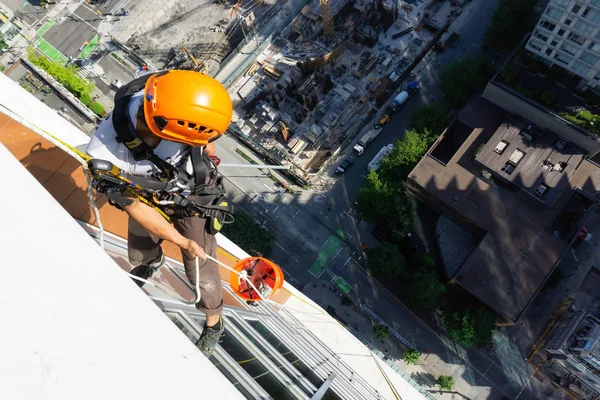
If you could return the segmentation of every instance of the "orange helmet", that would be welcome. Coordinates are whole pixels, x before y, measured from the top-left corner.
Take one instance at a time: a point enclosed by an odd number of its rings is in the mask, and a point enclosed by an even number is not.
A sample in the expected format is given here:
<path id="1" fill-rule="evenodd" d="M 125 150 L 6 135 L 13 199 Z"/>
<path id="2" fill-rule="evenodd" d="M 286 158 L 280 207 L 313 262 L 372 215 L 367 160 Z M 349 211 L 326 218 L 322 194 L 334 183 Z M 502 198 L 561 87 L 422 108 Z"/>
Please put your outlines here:
<path id="1" fill-rule="evenodd" d="M 155 135 L 161 138 L 194 146 L 205 145 L 224 134 L 230 123 L 232 115 L 232 102 L 225 88 L 216 80 L 199 72 L 178 70 L 172 70 L 165 73 L 156 74 L 149 78 L 144 88 L 144 112 L 146 124 Z"/>

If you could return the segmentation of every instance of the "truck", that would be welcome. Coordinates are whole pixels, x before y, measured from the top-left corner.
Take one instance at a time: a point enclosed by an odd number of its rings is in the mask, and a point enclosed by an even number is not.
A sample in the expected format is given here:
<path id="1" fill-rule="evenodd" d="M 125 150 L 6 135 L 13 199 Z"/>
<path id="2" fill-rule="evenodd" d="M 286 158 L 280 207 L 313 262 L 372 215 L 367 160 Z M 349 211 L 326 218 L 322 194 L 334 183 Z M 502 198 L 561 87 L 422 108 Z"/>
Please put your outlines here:
<path id="1" fill-rule="evenodd" d="M 371 161 L 368 165 L 368 169 L 371 170 L 377 171 L 379 168 L 384 158 L 389 154 L 390 154 L 394 147 L 393 143 L 388 145 L 383 147 L 378 153 Z"/>
<path id="2" fill-rule="evenodd" d="M 446 46 L 452 47 L 457 43 L 460 38 L 460 34 L 459 34 L 455 32 L 450 33 L 445 39 L 443 38 L 435 43 L 434 47 L 434 51 L 438 52 L 442 52 L 445 50 Z"/>
<path id="3" fill-rule="evenodd" d="M 400 92 L 389 105 L 388 108 L 391 112 L 396 112 L 400 110 L 405 102 L 416 93 L 419 89 L 419 84 L 416 80 L 407 85 L 404 91 Z"/>
<path id="4" fill-rule="evenodd" d="M 382 130 L 382 129 L 379 125 L 375 125 L 374 127 L 370 129 L 367 133 L 362 136 L 357 143 L 353 148 L 354 153 L 358 156 L 362 155 L 369 144 L 374 140 L 375 140 Z"/>

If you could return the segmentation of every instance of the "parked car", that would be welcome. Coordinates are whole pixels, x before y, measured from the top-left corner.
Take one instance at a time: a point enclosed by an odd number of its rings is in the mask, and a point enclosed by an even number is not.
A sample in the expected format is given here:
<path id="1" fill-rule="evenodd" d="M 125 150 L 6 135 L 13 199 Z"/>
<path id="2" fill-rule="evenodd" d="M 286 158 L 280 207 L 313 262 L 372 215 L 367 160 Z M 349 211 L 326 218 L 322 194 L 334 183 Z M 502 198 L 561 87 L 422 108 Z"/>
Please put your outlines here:
<path id="1" fill-rule="evenodd" d="M 354 158 L 353 157 L 349 157 L 345 159 L 336 170 L 336 174 L 339 175 L 343 174 L 354 162 Z"/>

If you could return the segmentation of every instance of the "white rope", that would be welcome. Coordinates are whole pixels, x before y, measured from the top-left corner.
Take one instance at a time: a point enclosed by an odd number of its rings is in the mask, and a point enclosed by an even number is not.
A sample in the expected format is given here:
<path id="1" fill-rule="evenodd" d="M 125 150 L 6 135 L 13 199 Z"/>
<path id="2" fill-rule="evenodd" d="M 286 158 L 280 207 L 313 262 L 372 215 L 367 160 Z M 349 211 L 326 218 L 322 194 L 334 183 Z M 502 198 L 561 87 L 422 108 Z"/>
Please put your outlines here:
<path id="1" fill-rule="evenodd" d="M 243 275 L 241 272 L 237 271 L 216 259 L 208 255 L 205 257 L 214 262 L 232 272 L 236 273 L 239 277 L 243 277 L 246 281 L 254 290 L 263 301 L 265 300 L 261 293 L 251 281 L 247 276 L 247 272 L 243 271 L 244 273 Z"/>

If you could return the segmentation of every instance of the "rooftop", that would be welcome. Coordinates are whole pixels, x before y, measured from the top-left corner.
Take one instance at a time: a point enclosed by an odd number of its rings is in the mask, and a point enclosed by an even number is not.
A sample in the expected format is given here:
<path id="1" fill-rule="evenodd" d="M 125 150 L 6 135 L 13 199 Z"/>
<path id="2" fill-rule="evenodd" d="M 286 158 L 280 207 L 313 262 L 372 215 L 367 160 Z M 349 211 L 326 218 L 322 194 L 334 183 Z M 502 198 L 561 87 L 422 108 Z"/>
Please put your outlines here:
<path id="1" fill-rule="evenodd" d="M 498 128 L 491 138 L 476 155 L 475 159 L 484 165 L 491 172 L 516 185 L 550 207 L 565 188 L 582 161 L 585 153 L 582 149 L 570 143 L 549 131 L 538 132 L 517 118 L 508 117 Z"/>
<path id="2" fill-rule="evenodd" d="M 77 147 L 85 146 L 89 138 L 5 76 L 0 76 L 0 129 L 0 167 L 10 172 L 15 182 L 9 187 L 0 187 L 0 205 L 13 211 L 3 219 L 0 244 L 3 259 L 10 267 L 3 270 L 0 297 L 6 306 L 0 348 L 1 359 L 13 367 L 0 375 L 0 398 L 23 397 L 53 399 L 76 398 L 133 398 L 164 399 L 199 392 L 216 399 L 256 398 L 307 399 L 316 395 L 319 387 L 331 382 L 324 399 L 391 399 L 400 396 L 405 399 L 431 398 L 413 381 L 396 372 L 397 366 L 383 362 L 323 309 L 287 283 L 274 296 L 275 305 L 260 304 L 255 309 L 238 300 L 223 280 L 224 312 L 227 332 L 214 357 L 206 359 L 194 345 L 203 326 L 203 315 L 194 308 L 175 303 L 150 287 L 140 290 L 122 270 L 128 271 L 126 243 L 127 219 L 101 197 L 97 200 L 105 234 L 105 252 L 92 240 L 99 235 L 86 196 L 86 180 L 77 162 L 38 135 L 42 129 Z M 172 269 L 159 272 L 157 281 L 184 298 L 192 294 L 181 271 L 180 252 L 173 245 L 163 244 Z M 223 236 L 217 235 L 218 259 L 229 265 L 249 255 Z M 14 191 L 28 194 L 15 203 Z M 229 273 L 223 269 L 221 276 L 226 279 Z"/>
<path id="3" fill-rule="evenodd" d="M 531 195 L 533 190 L 526 182 L 535 181 L 535 172 L 526 172 L 531 175 L 517 185 L 503 176 L 501 169 L 496 167 L 493 174 L 486 174 L 488 164 L 500 166 L 500 161 L 493 163 L 489 160 L 502 137 L 509 143 L 500 156 L 508 160 L 516 150 L 521 128 L 511 128 L 511 123 L 518 124 L 504 110 L 481 98 L 474 98 L 462 109 L 457 118 L 420 161 L 409 176 L 409 184 L 425 201 L 435 206 L 442 204 L 442 212 L 448 209 L 459 212 L 449 216 L 458 224 L 479 232 L 483 238 L 473 252 L 469 255 L 453 277 L 453 281 L 463 287 L 508 320 L 515 322 L 540 289 L 568 245 L 547 229 L 575 190 L 584 194 L 595 195 L 600 189 L 600 171 L 596 165 L 586 160 L 581 162 L 582 153 L 573 147 L 574 164 L 581 167 L 571 172 L 571 181 L 554 183 L 565 188 L 552 199 L 552 204 L 543 204 Z M 547 150 L 533 146 L 523 148 L 523 153 L 534 151 L 534 161 L 531 168 L 545 160 L 547 155 L 564 154 L 569 148 L 554 152 L 550 147 L 554 142 L 553 135 L 544 133 L 543 143 Z M 528 165 L 526 155 L 522 155 L 521 167 Z M 543 168 L 537 176 L 546 176 Z M 489 154 L 477 156 L 478 150 Z M 478 159 L 482 159 L 487 165 L 481 165 Z M 521 176 L 517 168 L 515 175 Z"/>

